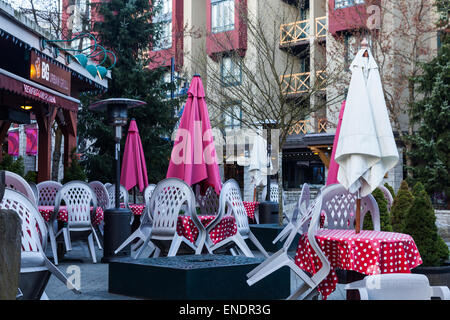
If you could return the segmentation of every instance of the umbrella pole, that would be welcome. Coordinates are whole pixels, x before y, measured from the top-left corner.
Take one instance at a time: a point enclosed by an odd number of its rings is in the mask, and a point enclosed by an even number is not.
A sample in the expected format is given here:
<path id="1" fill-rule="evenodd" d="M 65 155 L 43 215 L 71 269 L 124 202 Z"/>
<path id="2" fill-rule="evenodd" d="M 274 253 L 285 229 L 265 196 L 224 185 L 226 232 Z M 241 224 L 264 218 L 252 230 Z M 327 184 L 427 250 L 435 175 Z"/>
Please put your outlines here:
<path id="1" fill-rule="evenodd" d="M 361 206 L 361 199 L 359 190 L 358 189 L 358 193 L 356 201 L 356 217 L 355 232 L 356 234 L 360 233 L 360 229 L 361 223 L 360 224 L 361 216 L 360 218 Z"/>

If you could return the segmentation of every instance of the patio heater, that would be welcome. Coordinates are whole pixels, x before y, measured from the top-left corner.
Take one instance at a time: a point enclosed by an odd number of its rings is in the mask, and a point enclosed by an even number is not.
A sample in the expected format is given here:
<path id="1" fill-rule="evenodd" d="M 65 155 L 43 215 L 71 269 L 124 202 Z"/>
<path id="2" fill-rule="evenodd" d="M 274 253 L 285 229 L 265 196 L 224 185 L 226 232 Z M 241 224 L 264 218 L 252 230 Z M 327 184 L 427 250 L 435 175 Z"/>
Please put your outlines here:
<path id="1" fill-rule="evenodd" d="M 111 98 L 104 100 L 98 101 L 90 105 L 89 109 L 95 111 L 106 111 L 108 124 L 113 126 L 115 131 L 115 161 L 116 165 L 115 198 L 115 204 L 113 208 L 105 210 L 104 215 L 103 257 L 101 262 L 106 263 L 110 262 L 112 258 L 119 256 L 125 256 L 129 255 L 130 251 L 126 249 L 115 255 L 113 251 L 128 238 L 131 233 L 130 219 L 131 215 L 131 211 L 127 208 L 120 208 L 120 177 L 121 173 L 120 160 L 120 142 L 122 134 L 122 126 L 127 124 L 128 109 L 146 104 L 145 102 L 137 100 L 124 98 Z"/>

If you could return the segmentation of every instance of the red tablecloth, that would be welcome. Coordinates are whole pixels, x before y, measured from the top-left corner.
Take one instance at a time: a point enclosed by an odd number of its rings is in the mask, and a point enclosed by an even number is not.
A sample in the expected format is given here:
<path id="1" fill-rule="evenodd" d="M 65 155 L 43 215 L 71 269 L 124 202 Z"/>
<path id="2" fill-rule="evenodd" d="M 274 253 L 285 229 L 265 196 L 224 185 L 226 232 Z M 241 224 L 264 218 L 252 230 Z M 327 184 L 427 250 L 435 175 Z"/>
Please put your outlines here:
<path id="1" fill-rule="evenodd" d="M 43 216 L 44 220 L 48 222 L 54 210 L 54 206 L 39 206 L 38 208 L 41 215 Z M 67 206 L 60 206 L 59 208 L 59 212 L 57 217 L 57 221 L 58 220 L 65 222 L 68 222 L 68 213 L 66 207 Z M 94 219 L 91 223 L 95 226 L 99 224 L 100 224 L 103 219 L 104 215 L 103 210 L 101 207 L 97 207 L 96 213 Z M 91 206 L 91 210 L 93 209 Z"/>
<path id="2" fill-rule="evenodd" d="M 362 230 L 359 234 L 355 234 L 355 230 L 338 230 L 322 229 L 317 232 L 316 236 L 317 242 L 326 256 L 330 263 L 331 269 L 329 275 L 319 284 L 318 289 L 324 300 L 335 290 L 338 281 L 336 273 L 334 269 L 338 268 L 346 270 L 352 270 L 367 275 L 371 275 L 383 273 L 410 273 L 411 269 L 421 264 L 422 260 L 418 250 L 413 239 L 410 235 L 391 232 L 382 232 L 370 230 Z M 295 259 L 295 263 L 303 270 L 313 274 L 322 266 L 321 262 L 313 251 L 305 234 L 300 239 Z"/>
<path id="3" fill-rule="evenodd" d="M 143 213 L 145 208 L 145 204 L 128 204 L 128 206 L 133 215 L 141 216 Z M 125 204 L 123 203 L 121 203 L 121 208 L 125 208 Z"/>
<path id="4" fill-rule="evenodd" d="M 210 236 L 213 243 L 215 244 L 221 241 L 226 238 L 234 235 L 237 231 L 237 227 L 235 219 L 233 216 L 227 216 L 222 218 L 221 222 L 212 230 L 210 232 Z M 177 224 L 177 233 L 181 236 L 183 236 L 190 240 L 193 244 L 196 240 L 199 232 L 197 227 L 194 224 L 190 216 L 179 216 Z M 211 215 L 198 215 L 199 219 L 205 227 L 217 216 Z"/>
<path id="5" fill-rule="evenodd" d="M 243 201 L 244 206 L 247 212 L 247 215 L 249 219 L 254 220 L 255 218 L 255 211 L 257 208 L 259 204 L 259 202 L 257 202 Z"/>

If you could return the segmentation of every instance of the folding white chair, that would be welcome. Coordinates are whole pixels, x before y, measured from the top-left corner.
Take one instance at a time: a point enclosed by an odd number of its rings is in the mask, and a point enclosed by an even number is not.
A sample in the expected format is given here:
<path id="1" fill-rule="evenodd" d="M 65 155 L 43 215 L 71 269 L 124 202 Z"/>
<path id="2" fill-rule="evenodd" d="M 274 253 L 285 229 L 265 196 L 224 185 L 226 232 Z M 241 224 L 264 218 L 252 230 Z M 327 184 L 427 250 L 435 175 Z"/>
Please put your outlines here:
<path id="1" fill-rule="evenodd" d="M 347 284 L 344 288 L 346 290 L 358 290 L 361 300 L 430 300 L 434 297 L 438 297 L 442 300 L 450 300 L 450 289 L 446 286 L 430 286 L 428 278 L 424 275 L 418 274 L 391 273 L 393 274 L 382 274 L 366 276 L 364 279 Z"/>
<path id="2" fill-rule="evenodd" d="M 104 211 L 109 208 L 110 208 L 110 203 L 108 191 L 103 183 L 99 181 L 93 181 L 88 183 L 94 192 L 97 198 L 97 205 L 103 209 L 103 211 Z M 98 226 L 97 227 L 102 237 L 104 234 L 104 221 L 102 220 Z"/>
<path id="3" fill-rule="evenodd" d="M 288 218 L 288 224 L 284 227 L 273 241 L 273 245 L 274 244 L 279 241 L 283 241 L 295 227 L 298 218 L 304 215 L 306 211 L 309 206 L 310 198 L 310 191 L 308 183 L 303 183 L 302 190 L 299 199 L 291 217 L 292 218 Z"/>
<path id="4" fill-rule="evenodd" d="M 129 209 L 129 195 L 127 189 L 122 185 L 121 184 L 119 189 L 120 191 L 120 203 L 125 205 L 125 207 Z M 115 184 L 109 184 L 106 188 L 108 193 L 109 201 L 109 207 L 107 208 L 114 208 L 115 206 Z M 134 220 L 134 216 L 132 213 L 131 215 L 130 226 L 133 222 Z"/>
<path id="5" fill-rule="evenodd" d="M 159 182 L 154 190 L 148 206 L 148 211 L 151 215 L 152 223 L 149 233 L 135 257 L 137 260 L 151 240 L 160 250 L 155 251 L 154 257 L 158 256 L 163 244 L 167 243 L 169 246 L 168 256 L 175 256 L 179 249 L 181 244 L 184 243 L 189 247 L 197 254 L 201 254 L 202 246 L 198 245 L 205 242 L 205 229 L 199 220 L 196 213 L 195 206 L 195 196 L 190 186 L 180 179 L 174 178 L 168 178 Z M 183 206 L 186 214 L 190 216 L 194 224 L 199 229 L 199 236 L 194 244 L 188 239 L 177 234 L 177 225 L 179 213 Z"/>
<path id="6" fill-rule="evenodd" d="M 232 243 L 234 243 L 246 257 L 255 257 L 245 242 L 245 239 L 249 239 L 265 257 L 269 257 L 267 252 L 250 230 L 247 213 L 242 201 L 239 185 L 237 183 L 234 179 L 230 179 L 223 184 L 219 199 L 219 213 L 216 219 L 211 222 L 206 228 L 206 240 L 205 245 L 209 252 L 213 252 L 221 247 L 228 246 Z M 237 233 L 234 235 L 226 238 L 219 242 L 214 244 L 210 237 L 209 233 L 219 224 L 223 217 L 233 215 L 237 225 Z M 231 254 L 235 254 L 233 250 Z"/>
<path id="7" fill-rule="evenodd" d="M 97 263 L 93 239 L 95 237 L 99 248 L 102 248 L 98 237 L 92 224 L 92 219 L 91 215 L 95 215 L 97 207 L 97 199 L 95 194 L 91 187 L 86 183 L 82 181 L 72 181 L 67 183 L 58 191 L 55 202 L 55 209 L 51 219 L 55 219 L 60 207 L 62 201 L 64 201 L 67 210 L 68 218 L 68 224 L 60 230 L 56 236 L 62 233 L 67 251 L 71 250 L 70 232 L 87 232 L 87 240 L 90 253 L 94 263 Z"/>
<path id="8" fill-rule="evenodd" d="M 54 275 L 58 279 L 69 289 L 76 293 L 81 293 L 54 264 L 49 261 L 45 255 L 44 250 L 41 243 L 47 236 L 46 224 L 33 203 L 26 197 L 22 194 L 14 190 L 5 189 L 5 193 L 0 203 L 0 209 L 9 209 L 17 213 L 22 222 L 22 230 L 21 234 L 22 248 L 21 258 L 20 281 L 19 280 L 20 291 L 25 299 L 46 299 L 45 288 L 48 282 L 49 277 L 49 273 Z"/>
<path id="9" fill-rule="evenodd" d="M 153 222 L 149 208 L 151 199 L 154 191 L 157 186 L 153 184 L 149 184 L 144 191 L 145 209 L 143 213 L 140 218 L 141 222 L 139 226 L 115 251 L 115 255 L 124 248 L 134 240 L 139 239 L 138 241 L 131 246 L 131 256 L 135 256 L 138 250 L 144 242 L 150 235 L 151 227 L 152 229 Z M 148 241 L 148 245 L 150 250 L 150 255 L 156 250 L 155 255 L 158 256 L 160 252 L 160 249 L 154 245 L 152 241 Z"/>
<path id="10" fill-rule="evenodd" d="M 37 184 L 38 194 L 39 195 L 38 200 L 38 206 L 55 206 L 56 195 L 58 191 L 62 188 L 62 184 L 56 181 L 48 180 L 49 181 L 44 181 Z M 50 242 L 51 247 L 55 265 L 58 265 L 58 261 L 56 240 L 57 224 L 55 219 L 50 218 L 48 222 L 46 222 L 48 230 Z"/>

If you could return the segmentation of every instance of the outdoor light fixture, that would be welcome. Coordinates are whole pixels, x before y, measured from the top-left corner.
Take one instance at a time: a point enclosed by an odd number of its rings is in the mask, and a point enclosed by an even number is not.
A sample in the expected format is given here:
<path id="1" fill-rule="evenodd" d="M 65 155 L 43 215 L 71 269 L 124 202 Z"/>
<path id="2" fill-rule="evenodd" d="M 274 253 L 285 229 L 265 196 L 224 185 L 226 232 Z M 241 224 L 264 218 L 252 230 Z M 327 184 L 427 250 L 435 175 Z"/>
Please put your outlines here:
<path id="1" fill-rule="evenodd" d="M 82 67 L 86 68 L 86 67 L 88 60 L 87 56 L 84 54 L 76 54 L 75 56 L 74 54 L 74 58 Z"/>
<path id="2" fill-rule="evenodd" d="M 22 109 L 25 110 L 31 110 L 33 107 L 30 105 L 23 105 L 19 107 Z"/>
<path id="3" fill-rule="evenodd" d="M 108 124 L 114 126 L 115 130 L 115 153 L 116 171 L 115 194 L 115 207 L 105 210 L 104 219 L 104 223 L 103 254 L 102 263 L 110 262 L 114 256 L 121 255 L 128 255 L 127 249 L 115 255 L 114 250 L 129 237 L 131 231 L 129 222 L 131 211 L 128 209 L 120 207 L 120 178 L 121 174 L 120 161 L 120 142 L 122 135 L 122 126 L 127 125 L 128 109 L 139 106 L 145 105 L 146 103 L 138 100 L 122 98 L 112 98 L 98 101 L 90 105 L 89 109 L 95 111 L 102 111 L 107 113 Z"/>

